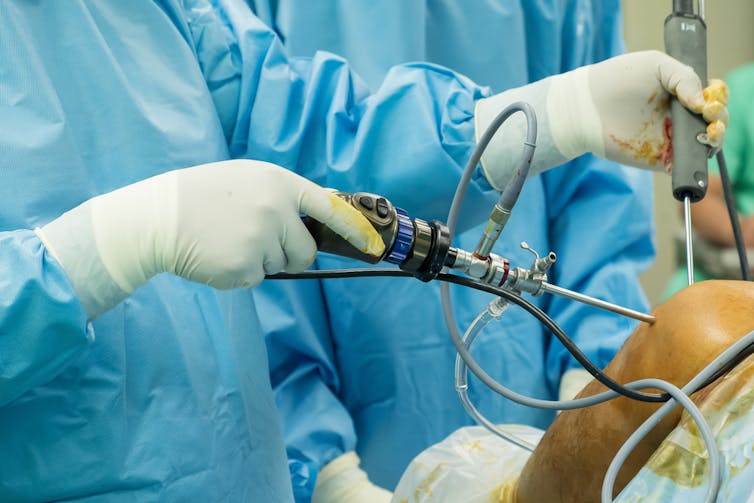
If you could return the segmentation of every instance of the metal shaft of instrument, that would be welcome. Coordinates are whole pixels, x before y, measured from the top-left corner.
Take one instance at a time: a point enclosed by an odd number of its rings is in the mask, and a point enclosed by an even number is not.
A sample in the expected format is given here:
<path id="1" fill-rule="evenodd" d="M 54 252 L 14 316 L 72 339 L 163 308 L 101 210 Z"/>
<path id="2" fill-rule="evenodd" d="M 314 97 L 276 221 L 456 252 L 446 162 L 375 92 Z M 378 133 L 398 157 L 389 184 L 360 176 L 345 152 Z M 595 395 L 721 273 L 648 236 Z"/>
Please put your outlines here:
<path id="1" fill-rule="evenodd" d="M 691 220 L 691 204 L 690 197 L 686 196 L 684 199 L 684 215 L 685 233 L 686 255 L 687 268 L 688 284 L 691 285 L 694 283 L 694 274 L 693 251 Z"/>
<path id="2" fill-rule="evenodd" d="M 656 318 L 652 315 L 644 313 L 579 293 L 544 282 L 543 281 L 542 286 L 544 291 L 603 309 L 651 324 L 655 322 Z"/>

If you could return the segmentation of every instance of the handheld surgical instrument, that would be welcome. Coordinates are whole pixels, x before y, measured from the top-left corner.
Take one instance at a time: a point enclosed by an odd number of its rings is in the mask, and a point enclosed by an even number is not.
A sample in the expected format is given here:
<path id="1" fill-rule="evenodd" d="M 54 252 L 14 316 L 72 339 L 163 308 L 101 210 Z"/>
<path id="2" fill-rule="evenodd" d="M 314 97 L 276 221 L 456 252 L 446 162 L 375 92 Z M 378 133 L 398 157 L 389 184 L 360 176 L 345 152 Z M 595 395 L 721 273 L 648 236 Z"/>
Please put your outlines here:
<path id="1" fill-rule="evenodd" d="M 535 256 L 530 268 L 513 267 L 508 259 L 489 252 L 502 227 L 500 215 L 510 214 L 496 204 L 486 230 L 491 229 L 483 237 L 474 253 L 451 246 L 448 226 L 438 221 L 428 222 L 419 218 L 411 218 L 404 210 L 393 205 L 386 198 L 373 194 L 361 192 L 353 194 L 340 192 L 335 193 L 362 213 L 377 231 L 385 245 L 385 252 L 379 256 L 366 255 L 328 227 L 309 217 L 304 217 L 304 223 L 314 238 L 319 251 L 356 259 L 373 264 L 382 261 L 395 264 L 424 282 L 435 279 L 444 267 L 461 272 L 487 284 L 508 289 L 518 293 L 525 292 L 535 296 L 548 292 L 649 323 L 655 322 L 653 316 L 562 288 L 548 283 L 547 271 L 556 262 L 556 255 L 553 251 L 542 257 L 524 242 L 521 247 L 528 250 Z"/>
<path id="2" fill-rule="evenodd" d="M 689 285 L 694 281 L 694 271 L 691 214 L 691 204 L 704 198 L 708 187 L 708 170 L 707 159 L 715 152 L 706 145 L 707 135 L 705 122 L 701 116 L 688 110 L 674 98 L 671 104 L 673 149 L 672 192 L 674 197 L 684 204 L 684 213 L 687 271 Z M 673 0 L 672 13 L 665 19 L 664 32 L 665 44 L 668 54 L 691 66 L 702 80 L 702 84 L 706 85 L 707 67 L 706 24 L 704 18 L 704 0 L 698 0 L 697 13 L 693 9 L 693 0 Z M 726 204 L 741 265 L 742 279 L 749 280 L 749 267 L 739 221 L 737 216 L 723 151 L 719 150 L 716 154 Z"/>
<path id="3" fill-rule="evenodd" d="M 676 97 L 671 102 L 673 155 L 672 185 L 673 196 L 684 204 L 684 215 L 688 284 L 694 283 L 694 270 L 690 204 L 704 198 L 708 184 L 708 163 L 709 148 L 706 144 L 706 123 L 701 116 L 692 112 L 682 105 Z M 698 12 L 694 13 L 693 0 L 673 0 L 673 11 L 666 19 L 664 27 L 664 37 L 666 49 L 669 55 L 692 67 L 706 86 L 707 72 L 707 54 L 706 31 L 702 0 L 698 1 Z"/>

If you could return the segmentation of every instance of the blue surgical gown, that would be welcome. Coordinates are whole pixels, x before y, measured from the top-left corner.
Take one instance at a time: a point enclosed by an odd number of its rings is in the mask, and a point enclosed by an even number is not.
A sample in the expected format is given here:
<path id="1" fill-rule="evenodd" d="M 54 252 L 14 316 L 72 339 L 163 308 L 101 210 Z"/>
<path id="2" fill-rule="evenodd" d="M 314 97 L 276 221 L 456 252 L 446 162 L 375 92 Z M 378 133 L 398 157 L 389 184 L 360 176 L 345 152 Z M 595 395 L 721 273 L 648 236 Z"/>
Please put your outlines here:
<path id="1" fill-rule="evenodd" d="M 159 275 L 110 312 L 92 321 L 87 318 L 63 271 L 31 230 L 90 198 L 170 169 L 230 158 L 254 158 L 280 163 L 326 185 L 399 195 L 395 187 L 412 186 L 424 196 L 412 197 L 410 210 L 440 215 L 473 144 L 473 104 L 488 91 L 440 67 L 408 66 L 397 71 L 372 93 L 341 58 L 327 54 L 289 62 L 276 35 L 239 0 L 160 0 L 36 2 L 9 0 L 0 3 L 0 308 L 0 502 L 60 501 L 288 502 L 293 500 L 285 450 L 269 376 L 266 351 L 251 290 L 220 292 L 171 276 Z M 471 189 L 469 214 L 479 218 L 486 210 L 488 188 L 478 174 Z M 405 327 L 405 344 L 423 346 L 414 326 Z M 303 413 L 317 424 L 330 422 L 312 407 Z M 379 290 L 356 293 L 367 305 Z M 372 357 L 374 371 L 382 375 L 384 362 Z"/>
<path id="2" fill-rule="evenodd" d="M 412 457 L 470 421 L 459 402 L 453 384 L 454 352 L 442 319 L 437 286 L 406 279 L 368 278 L 289 284 L 266 283 L 254 293 L 265 308 L 260 310 L 267 337 L 273 384 L 283 423 L 296 499 L 308 502 L 318 469 L 339 455 L 355 448 L 373 482 L 392 489 Z M 291 56 L 312 56 L 320 49 L 343 55 L 373 89 L 379 89 L 395 77 L 397 63 L 426 60 L 449 67 L 498 92 L 609 57 L 623 50 L 619 1 L 553 0 L 532 2 L 436 0 L 352 1 L 250 0 L 259 16 L 276 29 Z M 636 275 L 653 259 L 651 175 L 585 155 L 566 166 L 528 180 L 495 252 L 527 268 L 533 256 L 518 247 L 523 240 L 543 254 L 553 249 L 559 257 L 550 275 L 555 284 L 641 310 L 648 308 Z M 487 371 L 518 392 L 541 398 L 556 398 L 562 373 L 578 366 L 557 340 L 520 309 L 510 309 L 495 327 L 486 331 L 476 344 L 476 356 Z M 374 175 L 383 177 L 379 192 L 417 217 L 446 219 L 451 194 L 436 190 L 446 172 L 423 160 L 431 153 L 416 133 L 424 126 L 416 116 L 392 116 L 396 133 L 406 139 L 400 146 L 375 146 L 372 155 Z M 597 365 L 604 366 L 636 325 L 631 320 L 562 299 L 545 296 L 535 299 L 573 338 Z M 489 392 L 472 380 L 471 398 L 494 422 L 522 422 L 545 429 L 555 413 L 521 407 Z M 454 288 L 456 316 L 464 328 L 489 299 L 485 294 Z M 476 226 L 459 235 L 457 245 L 473 250 L 482 231 Z M 427 164 L 421 184 L 402 184 L 404 170 Z M 353 262 L 323 255 L 318 261 L 319 268 L 359 266 Z M 395 161 L 390 172 L 378 171 L 383 162 L 402 158 L 407 151 L 414 155 L 408 166 Z M 479 201 L 488 212 L 497 195 L 487 191 Z M 467 207 L 467 227 L 476 221 L 472 213 L 482 210 Z M 431 111 L 438 115 L 444 110 L 438 102 Z M 443 139 L 448 151 L 456 144 Z M 428 204 L 426 192 L 436 197 Z"/>

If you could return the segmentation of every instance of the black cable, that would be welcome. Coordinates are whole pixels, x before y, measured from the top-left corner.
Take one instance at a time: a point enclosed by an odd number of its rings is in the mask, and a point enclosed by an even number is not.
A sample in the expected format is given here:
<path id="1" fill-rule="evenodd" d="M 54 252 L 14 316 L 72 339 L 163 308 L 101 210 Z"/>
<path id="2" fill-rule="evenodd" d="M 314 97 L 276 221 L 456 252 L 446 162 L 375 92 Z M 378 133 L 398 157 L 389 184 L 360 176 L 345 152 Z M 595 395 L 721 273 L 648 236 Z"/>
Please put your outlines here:
<path id="1" fill-rule="evenodd" d="M 595 379 L 608 388 L 628 398 L 645 402 L 664 402 L 670 399 L 670 395 L 666 393 L 660 394 L 649 393 L 633 390 L 625 387 L 608 376 L 592 363 L 589 359 L 557 323 L 537 306 L 522 297 L 507 290 L 490 285 L 468 278 L 451 274 L 441 274 L 438 279 L 451 283 L 474 288 L 503 298 L 519 306 L 533 316 L 556 336 L 566 349 L 583 368 L 592 375 Z"/>
<path id="2" fill-rule="evenodd" d="M 724 155 L 721 149 L 717 154 L 717 158 L 725 202 L 732 228 L 736 247 L 738 253 L 742 276 L 743 281 L 750 281 L 748 258 L 744 240 L 743 242 L 742 232 L 736 209 L 735 201 L 732 192 L 732 185 L 730 180 Z"/>
<path id="3" fill-rule="evenodd" d="M 673 0 L 673 12 L 688 14 L 693 14 L 694 12 L 693 4 L 693 0 Z"/>
<path id="4" fill-rule="evenodd" d="M 470 278 L 441 272 L 436 279 L 468 287 L 501 297 L 519 306 L 533 316 L 550 330 L 561 342 L 570 354 L 596 379 L 610 389 L 626 397 L 640 401 L 649 402 L 663 402 L 668 400 L 670 396 L 666 393 L 658 394 L 639 392 L 626 388 L 612 379 L 595 366 L 558 324 L 541 309 L 524 298 L 508 290 L 492 286 Z M 399 269 L 387 268 L 354 268 L 352 269 L 310 270 L 299 273 L 281 273 L 273 275 L 269 275 L 264 279 L 283 280 L 320 279 L 336 279 L 360 277 L 414 277 L 411 273 Z M 729 371 L 754 352 L 754 345 L 751 345 L 709 378 L 698 388 L 694 392 L 704 388 Z"/>
<path id="5" fill-rule="evenodd" d="M 468 287 L 498 296 L 519 306 L 533 316 L 556 336 L 572 356 L 596 379 L 608 388 L 622 395 L 635 400 L 647 402 L 666 402 L 670 397 L 669 393 L 658 394 L 636 391 L 625 387 L 608 376 L 595 366 L 558 324 L 537 306 L 520 296 L 508 290 L 483 283 L 474 279 L 447 273 L 440 273 L 436 279 L 446 282 Z M 313 270 L 300 273 L 282 273 L 265 277 L 267 279 L 328 279 L 378 276 L 383 277 L 413 277 L 411 273 L 399 269 L 379 268 L 358 268 L 354 269 L 326 270 Z"/>
<path id="6" fill-rule="evenodd" d="M 264 280 L 286 280 L 309 279 L 336 279 L 360 277 L 414 277 L 412 273 L 410 272 L 395 268 L 349 268 L 347 269 L 308 270 L 298 273 L 279 273 L 272 275 L 266 275 Z"/>
<path id="7" fill-rule="evenodd" d="M 437 279 L 483 291 L 503 298 L 514 303 L 528 312 L 549 329 L 561 342 L 570 354 L 597 380 L 608 388 L 624 396 L 638 401 L 651 402 L 664 402 L 671 398 L 668 393 L 656 394 L 636 391 L 625 387 L 608 376 L 595 366 L 556 322 L 537 306 L 518 295 L 508 290 L 483 283 L 473 279 L 451 274 L 441 273 Z M 697 388 L 692 393 L 701 390 L 729 371 L 748 356 L 754 352 L 754 344 L 748 346 Z"/>

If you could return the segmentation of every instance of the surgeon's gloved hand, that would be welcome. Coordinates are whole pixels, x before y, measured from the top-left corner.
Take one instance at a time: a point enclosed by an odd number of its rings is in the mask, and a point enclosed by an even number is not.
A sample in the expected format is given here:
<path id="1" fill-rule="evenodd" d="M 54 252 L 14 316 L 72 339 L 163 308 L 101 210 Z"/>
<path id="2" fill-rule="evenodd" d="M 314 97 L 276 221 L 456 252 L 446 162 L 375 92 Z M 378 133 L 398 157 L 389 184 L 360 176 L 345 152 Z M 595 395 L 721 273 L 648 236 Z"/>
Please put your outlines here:
<path id="1" fill-rule="evenodd" d="M 367 475 L 359 466 L 360 460 L 355 452 L 349 452 L 340 456 L 326 465 L 319 473 L 312 498 L 312 503 L 391 503 L 392 493 L 373 484 L 369 480 Z"/>
<path id="2" fill-rule="evenodd" d="M 626 54 L 555 76 L 478 101 L 476 107 L 476 131 L 478 139 L 496 115 L 507 105 L 516 101 L 526 101 L 535 108 L 538 121 L 538 140 L 530 172 L 534 174 L 561 164 L 587 152 L 621 163 L 642 168 L 670 170 L 672 161 L 672 125 L 670 109 L 671 94 L 676 96 L 683 105 L 704 117 L 708 124 L 706 142 L 715 149 L 722 144 L 728 119 L 726 106 L 728 99 L 727 86 L 721 81 L 713 79 L 703 91 L 700 79 L 690 67 L 659 51 L 646 51 Z M 500 128 L 481 160 L 488 180 L 496 189 L 502 190 L 511 176 L 521 155 L 523 132 L 525 125 L 522 114 L 515 114 Z"/>
<path id="3" fill-rule="evenodd" d="M 326 224 L 366 253 L 381 254 L 384 249 L 382 240 L 363 215 L 329 191 L 279 166 L 259 161 L 235 160 L 203 165 L 164 173 L 94 198 L 66 213 L 36 231 L 48 250 L 61 264 L 91 319 L 105 312 L 157 274 L 166 272 L 221 289 L 255 286 L 268 274 L 284 271 L 294 272 L 303 270 L 313 262 L 316 254 L 315 242 L 301 221 L 300 214 L 306 214 Z"/>

